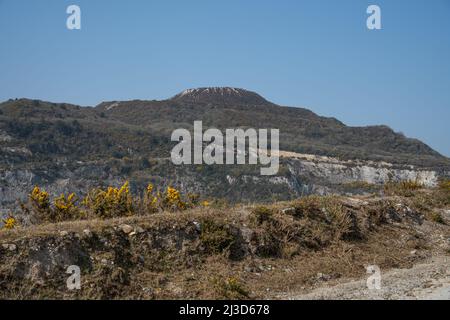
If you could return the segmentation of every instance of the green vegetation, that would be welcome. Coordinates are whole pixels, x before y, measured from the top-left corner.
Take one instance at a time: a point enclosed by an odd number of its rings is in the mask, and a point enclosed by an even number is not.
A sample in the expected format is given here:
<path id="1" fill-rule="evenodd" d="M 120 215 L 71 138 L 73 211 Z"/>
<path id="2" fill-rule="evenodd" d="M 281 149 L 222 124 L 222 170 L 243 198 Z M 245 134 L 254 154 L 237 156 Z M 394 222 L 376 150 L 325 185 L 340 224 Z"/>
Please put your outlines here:
<path id="1" fill-rule="evenodd" d="M 201 243 L 205 246 L 206 251 L 210 253 L 222 253 L 231 246 L 235 242 L 235 238 L 231 232 L 229 226 L 223 224 L 215 221 L 211 219 L 208 219 L 201 222 L 201 230 L 200 239 Z"/>
<path id="2" fill-rule="evenodd" d="M 251 211 L 251 215 L 250 218 L 256 225 L 260 225 L 266 222 L 271 220 L 273 216 L 273 210 L 270 209 L 264 206 L 258 206 Z"/>
<path id="3" fill-rule="evenodd" d="M 236 300 L 249 299 L 249 293 L 242 282 L 238 278 L 234 277 L 230 277 L 225 279 L 221 278 L 217 278 L 213 279 L 213 285 L 215 290 L 217 294 L 220 299 Z"/>

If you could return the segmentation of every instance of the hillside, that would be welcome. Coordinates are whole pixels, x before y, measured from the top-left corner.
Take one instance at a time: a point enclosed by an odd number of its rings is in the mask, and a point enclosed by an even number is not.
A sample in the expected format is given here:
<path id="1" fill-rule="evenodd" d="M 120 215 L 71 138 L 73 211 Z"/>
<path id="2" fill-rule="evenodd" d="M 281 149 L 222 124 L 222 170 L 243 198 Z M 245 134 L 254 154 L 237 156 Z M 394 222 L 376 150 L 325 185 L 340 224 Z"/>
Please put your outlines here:
<path id="1" fill-rule="evenodd" d="M 100 146 L 108 143 L 125 147 L 115 131 L 122 131 L 127 137 L 141 135 L 146 132 L 145 136 L 152 138 L 150 149 L 154 152 L 170 138 L 170 134 L 174 129 L 182 127 L 190 128 L 195 120 L 202 120 L 205 126 L 220 128 L 281 128 L 281 149 L 301 153 L 334 156 L 343 159 L 382 160 L 394 163 L 405 163 L 425 166 L 448 165 L 449 160 L 418 140 L 407 138 L 385 126 L 357 127 L 349 127 L 333 118 L 321 117 L 308 110 L 302 108 L 284 107 L 271 103 L 255 93 L 240 89 L 226 88 L 206 88 L 187 90 L 167 100 L 159 101 L 124 101 L 104 102 L 94 108 L 76 106 L 68 104 L 58 104 L 24 99 L 8 101 L 0 104 L 1 120 L 1 128 L 4 134 L 17 138 L 20 145 L 23 138 L 37 139 L 28 143 L 52 143 L 44 139 L 52 135 L 60 134 L 80 140 L 86 139 L 84 133 L 110 137 L 108 141 L 101 140 L 96 144 Z M 66 154 L 64 147 L 70 148 L 70 143 L 66 146 L 52 149 L 33 147 L 37 154 L 49 152 L 49 156 Z M 131 140 L 127 145 L 134 150 L 141 152 L 138 144 L 149 141 L 135 141 Z M 91 150 L 82 150 L 83 146 L 76 146 L 75 150 L 79 150 L 81 155 L 92 154 Z M 91 144 L 97 140 L 92 138 Z"/>
<path id="2" fill-rule="evenodd" d="M 280 146 L 282 150 L 293 151 L 301 153 L 333 156 L 345 159 L 380 160 L 397 163 L 404 163 L 428 166 L 449 164 L 448 160 L 426 145 L 415 139 L 409 139 L 385 126 L 359 127 L 349 127 L 333 118 L 320 117 L 309 110 L 301 108 L 283 107 L 269 102 L 257 94 L 242 89 L 222 88 L 206 88 L 194 90 L 188 90 L 168 100 L 162 101 L 147 101 L 105 102 L 96 107 L 109 119 L 117 120 L 129 124 L 143 126 L 160 130 L 167 133 L 176 128 L 183 127 L 190 128 L 195 120 L 202 120 L 205 127 L 215 127 L 220 129 L 240 127 L 245 128 L 280 128 Z"/>
<path id="3" fill-rule="evenodd" d="M 450 160 L 416 139 L 407 138 L 385 126 L 349 127 L 334 118 L 321 117 L 306 109 L 279 106 L 250 91 L 231 88 L 202 88 L 187 90 L 164 101 L 118 101 L 104 102 L 95 107 L 83 107 L 67 104 L 24 99 L 10 100 L 0 104 L 0 209 L 17 207 L 16 199 L 24 199 L 33 185 L 42 185 L 53 194 L 69 191 L 69 187 L 81 194 L 94 185 L 117 185 L 129 179 L 134 190 L 150 182 L 160 186 L 175 185 L 181 189 L 229 200 L 234 202 L 284 200 L 311 193 L 341 192 L 342 185 L 357 182 L 383 183 L 390 179 L 414 178 L 418 173 L 430 185 L 435 184 L 438 177 L 449 175 Z M 203 120 L 204 127 L 231 128 L 280 128 L 280 149 L 297 154 L 333 157 L 334 160 L 324 162 L 321 158 L 305 160 L 300 157 L 283 157 L 279 174 L 270 178 L 259 177 L 255 166 L 173 166 L 169 159 L 172 146 L 170 136 L 173 130 L 179 128 L 191 129 L 195 120 Z"/>

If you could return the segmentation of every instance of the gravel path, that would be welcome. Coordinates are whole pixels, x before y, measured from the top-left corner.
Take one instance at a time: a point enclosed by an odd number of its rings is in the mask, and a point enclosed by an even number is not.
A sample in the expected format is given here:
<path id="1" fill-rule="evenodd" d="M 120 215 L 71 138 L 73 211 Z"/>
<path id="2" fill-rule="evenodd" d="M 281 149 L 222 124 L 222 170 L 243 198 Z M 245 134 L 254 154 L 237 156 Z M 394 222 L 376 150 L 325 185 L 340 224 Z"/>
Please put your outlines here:
<path id="1" fill-rule="evenodd" d="M 410 269 L 396 269 L 388 271 L 384 275 L 381 270 L 381 287 L 378 291 L 377 289 L 369 290 L 367 286 L 366 279 L 355 281 L 341 283 L 332 287 L 323 287 L 316 289 L 311 292 L 306 294 L 285 296 L 279 298 L 286 299 L 302 300 L 319 299 L 387 299 L 394 300 L 398 299 L 445 300 L 450 300 L 450 257 L 446 256 L 439 257 L 435 257 L 424 263 L 418 264 Z"/>

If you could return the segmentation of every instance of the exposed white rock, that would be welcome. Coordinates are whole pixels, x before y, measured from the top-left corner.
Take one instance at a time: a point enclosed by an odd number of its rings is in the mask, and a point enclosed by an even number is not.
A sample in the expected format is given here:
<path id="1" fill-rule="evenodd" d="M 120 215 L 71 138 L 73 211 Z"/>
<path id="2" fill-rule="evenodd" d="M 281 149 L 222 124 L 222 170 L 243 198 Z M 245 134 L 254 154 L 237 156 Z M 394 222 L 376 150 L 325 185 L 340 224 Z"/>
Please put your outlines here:
<path id="1" fill-rule="evenodd" d="M 113 103 L 110 105 L 109 105 L 106 107 L 104 108 L 108 111 L 111 110 L 120 105 L 120 104 L 119 102 L 115 102 Z"/>
<path id="2" fill-rule="evenodd" d="M 296 153 L 292 152 L 280 151 L 280 157 L 296 160 L 296 167 L 289 169 L 300 173 L 305 173 L 326 180 L 332 184 L 340 184 L 363 181 L 372 184 L 382 184 L 392 180 L 396 181 L 407 180 L 413 180 L 428 187 L 435 187 L 438 181 L 438 175 L 435 171 L 418 169 L 412 166 L 396 167 L 392 164 L 384 162 L 379 162 L 355 160 L 342 161 L 335 158 Z"/>

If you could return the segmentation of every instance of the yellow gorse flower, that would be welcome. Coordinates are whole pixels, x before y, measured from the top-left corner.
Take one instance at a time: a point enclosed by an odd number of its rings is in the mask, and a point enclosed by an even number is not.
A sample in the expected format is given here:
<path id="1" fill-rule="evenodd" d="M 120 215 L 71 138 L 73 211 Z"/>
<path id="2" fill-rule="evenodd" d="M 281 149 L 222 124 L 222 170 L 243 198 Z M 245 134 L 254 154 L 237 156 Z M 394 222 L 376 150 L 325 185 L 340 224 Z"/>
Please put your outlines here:
<path id="1" fill-rule="evenodd" d="M 124 198 L 124 197 L 128 196 L 129 192 L 129 182 L 127 181 L 122 187 L 118 188 L 108 187 L 105 197 L 105 199 L 113 202 L 117 204 L 121 202 Z"/>
<path id="2" fill-rule="evenodd" d="M 16 219 L 12 217 L 7 217 L 9 218 L 3 219 L 3 228 L 10 230 L 15 228 L 17 223 Z"/>
<path id="3" fill-rule="evenodd" d="M 177 208 L 183 210 L 187 209 L 187 204 L 182 201 L 180 191 L 172 187 L 168 187 L 165 196 L 165 203 L 171 208 Z"/>
<path id="4" fill-rule="evenodd" d="M 201 204 L 203 207 L 207 207 L 211 204 L 209 202 L 205 200 L 206 201 L 201 202 Z"/>
<path id="5" fill-rule="evenodd" d="M 166 197 L 170 203 L 174 203 L 180 200 L 180 192 L 174 188 L 170 187 L 167 188 L 167 193 Z"/>
<path id="6" fill-rule="evenodd" d="M 180 197 L 180 192 L 174 188 L 170 187 L 168 187 L 166 193 L 166 201 L 167 201 L 169 205 L 178 205 L 178 204 L 180 201 L 181 195 Z"/>
<path id="7" fill-rule="evenodd" d="M 30 195 L 31 200 L 35 202 L 35 204 L 42 208 L 48 206 L 49 204 L 49 194 L 45 191 L 41 190 L 38 186 L 35 186 Z"/>
<path id="8" fill-rule="evenodd" d="M 60 197 L 56 198 L 54 201 L 55 208 L 62 211 L 67 211 L 75 207 L 75 201 L 76 201 L 74 192 L 73 194 L 72 192 L 71 194 L 67 196 L 67 199 L 64 194 L 61 194 Z"/>

